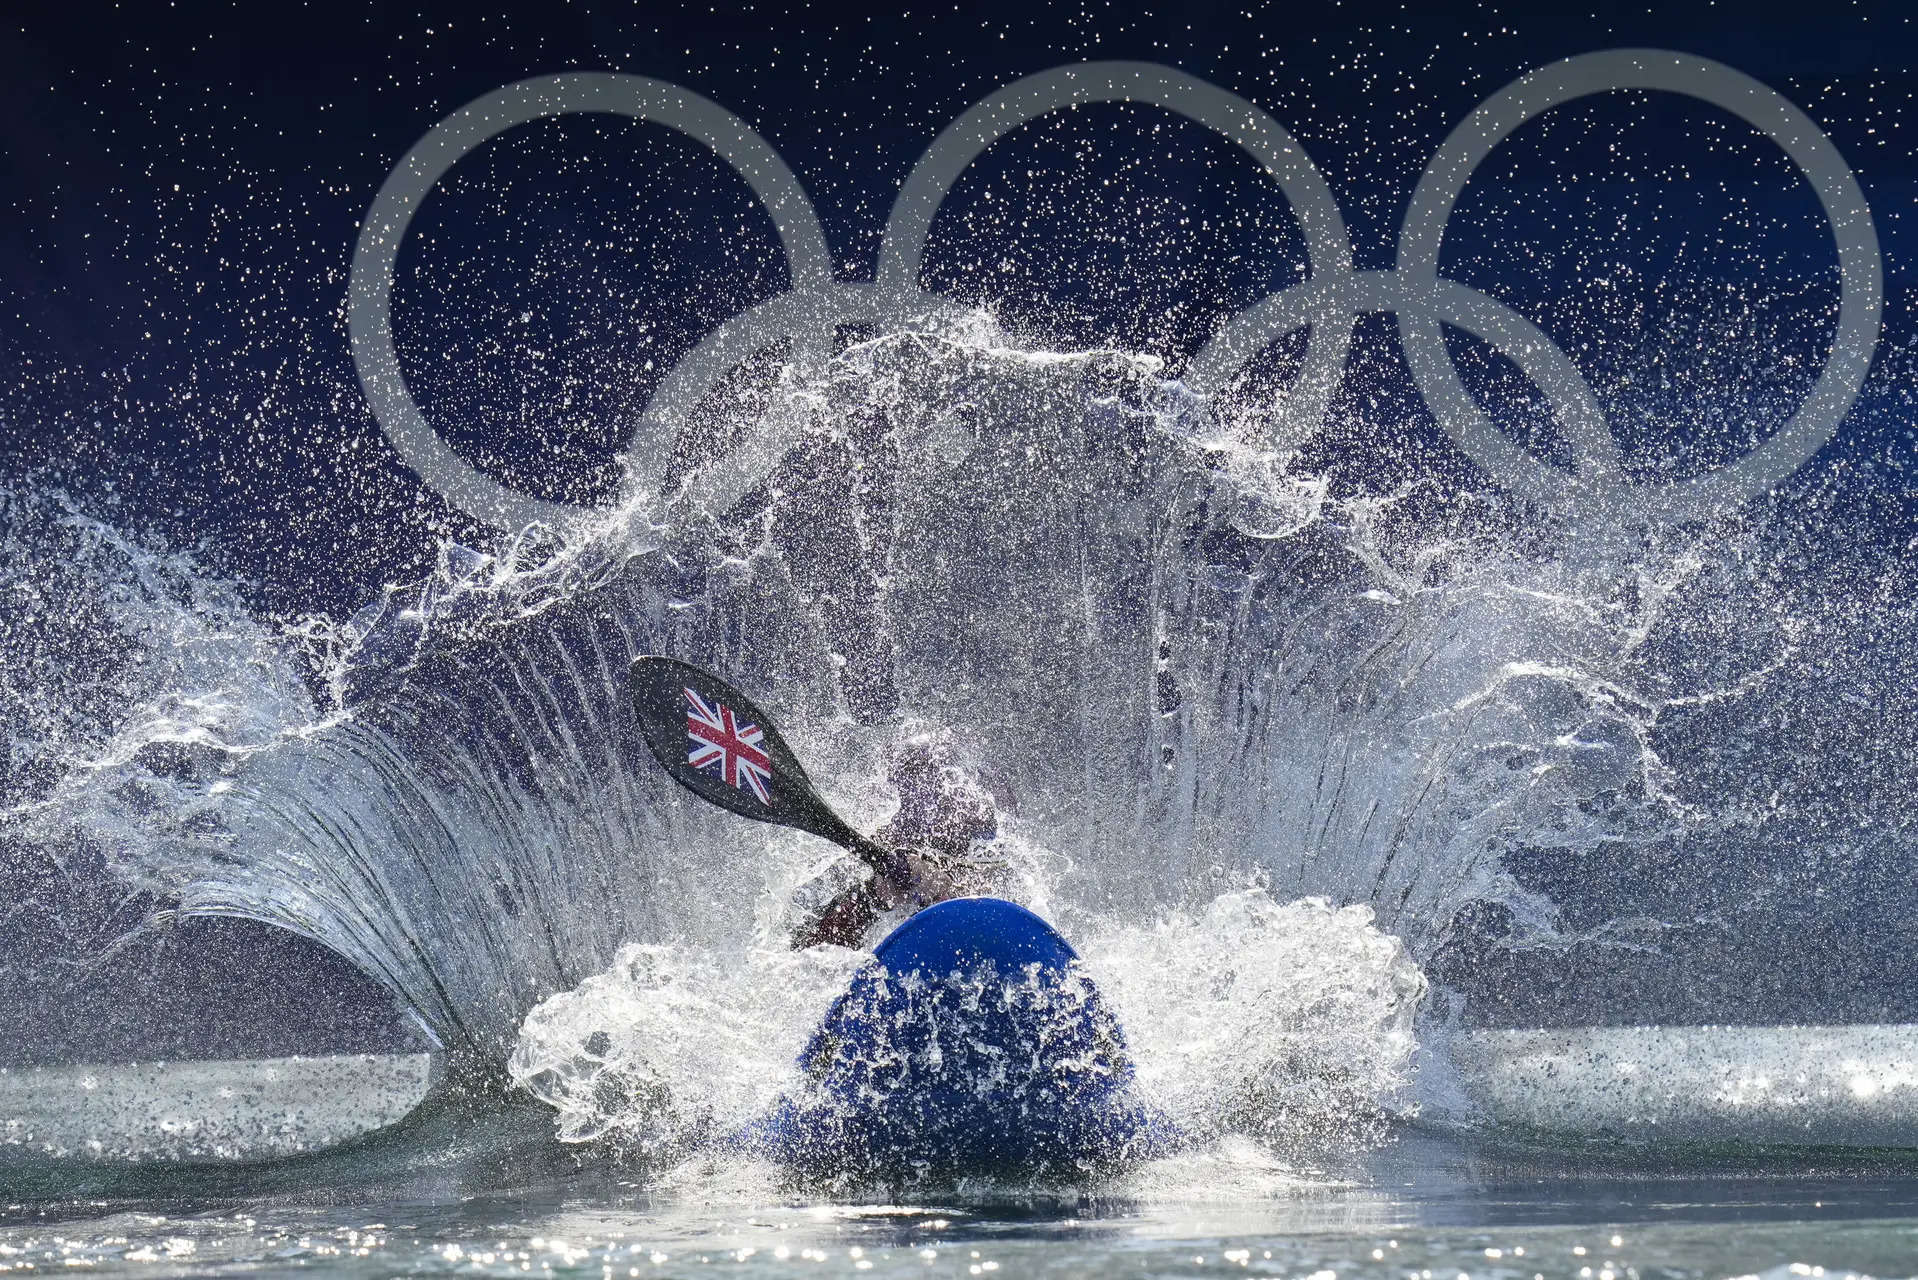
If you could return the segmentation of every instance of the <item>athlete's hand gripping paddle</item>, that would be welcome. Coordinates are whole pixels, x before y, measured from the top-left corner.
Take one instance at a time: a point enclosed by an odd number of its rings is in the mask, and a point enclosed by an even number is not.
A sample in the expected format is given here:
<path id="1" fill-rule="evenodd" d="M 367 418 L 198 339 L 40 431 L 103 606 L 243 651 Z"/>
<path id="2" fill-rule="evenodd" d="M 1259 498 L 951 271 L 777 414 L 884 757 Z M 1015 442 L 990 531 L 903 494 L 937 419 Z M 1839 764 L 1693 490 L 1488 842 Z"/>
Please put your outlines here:
<path id="1" fill-rule="evenodd" d="M 628 678 L 640 732 L 653 756 L 673 779 L 702 798 L 749 819 L 786 826 L 816 834 L 846 848 L 904 893 L 922 898 L 916 878 L 903 855 L 867 840 L 843 821 L 817 793 L 798 760 L 763 711 L 739 691 L 708 672 L 675 659 L 641 655 L 633 664 Z"/>

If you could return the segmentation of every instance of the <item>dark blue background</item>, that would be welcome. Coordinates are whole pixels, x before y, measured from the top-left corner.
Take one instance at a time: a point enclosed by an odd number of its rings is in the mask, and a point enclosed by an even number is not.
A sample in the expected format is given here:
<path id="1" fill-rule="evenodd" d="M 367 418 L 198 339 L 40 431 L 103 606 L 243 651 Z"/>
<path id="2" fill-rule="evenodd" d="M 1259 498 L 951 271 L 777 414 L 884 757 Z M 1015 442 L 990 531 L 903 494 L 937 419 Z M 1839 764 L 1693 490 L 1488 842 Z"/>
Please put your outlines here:
<path id="1" fill-rule="evenodd" d="M 424 131 L 457 106 L 514 78 L 577 68 L 624 69 L 686 85 L 739 113 L 768 138 L 812 194 L 842 276 L 867 277 L 894 187 L 936 132 L 991 89 L 1033 71 L 1088 57 L 1167 61 L 1243 94 L 1292 129 L 1327 174 L 1349 224 L 1359 267 L 1387 267 L 1412 183 L 1443 135 L 1487 95 L 1532 66 L 1592 49 L 1645 44 L 1717 57 L 1777 88 L 1820 122 L 1860 174 L 1877 217 L 1890 271 L 1887 335 L 1893 348 L 1911 340 L 1905 225 L 1916 159 L 1907 129 L 1918 40 L 1898 6 L 1590 6 L 1577 15 L 1544 5 L 1423 7 L 1348 3 L 1310 8 L 1183 4 L 1152 14 L 1012 4 L 863 13 L 826 6 L 648 6 L 642 14 L 591 14 L 569 6 L 371 8 L 295 17 L 251 7 L 28 6 L 0 32 L 0 145 L 7 193 L 0 211 L 0 356 L 8 375 L 0 442 L 9 472 L 78 455 L 80 476 L 124 475 L 123 489 L 160 516 L 178 509 L 287 601 L 347 606 L 369 585 L 421 566 L 434 528 L 463 529 L 387 449 L 357 392 L 339 313 L 357 224 L 390 167 Z M 785 287 L 764 217 L 716 162 L 696 197 L 727 223 L 701 245 L 696 222 L 682 229 L 669 277 L 582 250 L 581 261 L 613 272 L 617 347 L 649 304 L 689 342 L 726 310 Z M 559 189 L 585 208 L 648 184 L 696 149 L 657 127 L 544 125 L 547 149 L 519 163 L 520 191 L 556 156 L 586 156 L 598 169 Z M 1637 130 L 1626 172 L 1680 164 L 1737 181 L 1783 172 L 1784 237 L 1815 261 L 1831 256 L 1813 203 L 1768 145 L 1709 153 L 1668 103 L 1672 127 Z M 1150 300 L 1126 299 L 1056 336 L 1152 342 L 1139 311 L 1181 314 L 1164 346 L 1191 350 L 1224 309 L 1256 299 L 1279 282 L 1202 273 Z M 534 487 L 554 468 L 548 441 L 517 440 L 507 423 L 486 440 L 486 406 L 512 398 L 505 383 L 437 423 Z M 485 220 L 442 209 L 437 243 L 514 262 L 504 231 L 526 217 L 563 229 L 570 209 L 526 207 Z M 459 328 L 463 276 L 448 266 L 445 294 L 395 308 L 422 331 L 414 350 Z M 605 460 L 628 427 L 610 405 L 578 446 L 581 493 L 606 491 Z M 940 258 L 937 232 L 928 279 L 990 296 L 962 252 Z M 684 314 L 700 272 L 727 278 L 703 316 Z M 1280 209 L 1261 214 L 1256 244 L 1296 236 Z M 573 279 L 546 292 L 576 297 L 595 292 Z M 1522 305 L 1524 283 L 1499 280 L 1500 295 Z M 1190 178 L 1190 198 L 1230 200 Z M 411 242 L 401 268 L 430 252 Z M 407 366 L 422 381 L 432 360 Z"/>

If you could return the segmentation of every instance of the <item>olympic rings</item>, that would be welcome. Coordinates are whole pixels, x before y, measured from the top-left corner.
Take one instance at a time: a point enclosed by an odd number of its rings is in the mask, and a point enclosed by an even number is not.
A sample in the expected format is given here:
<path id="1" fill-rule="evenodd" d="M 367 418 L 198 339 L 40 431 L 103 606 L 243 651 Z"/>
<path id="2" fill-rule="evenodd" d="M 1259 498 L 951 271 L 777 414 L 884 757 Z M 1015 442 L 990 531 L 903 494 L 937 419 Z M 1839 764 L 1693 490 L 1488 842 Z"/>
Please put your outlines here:
<path id="1" fill-rule="evenodd" d="M 826 283 L 781 294 L 722 324 L 675 366 L 655 391 L 647 407 L 636 442 L 626 459 L 636 475 L 661 478 L 653 494 L 661 493 L 672 433 L 719 381 L 748 358 L 786 336 L 811 345 L 798 359 L 816 367 L 822 355 L 830 353 L 831 339 L 838 325 L 864 323 L 882 327 L 919 320 L 933 315 L 956 316 L 962 309 L 935 294 L 919 292 L 905 297 L 870 283 Z M 709 511 L 723 511 L 741 498 L 772 469 L 797 435 L 798 425 L 781 419 L 759 425 L 722 463 L 702 470 L 679 497 Z"/>
<path id="2" fill-rule="evenodd" d="M 1441 236 L 1456 200 L 1470 174 L 1510 132 L 1548 108 L 1579 97 L 1617 89 L 1660 90 L 1700 99 L 1739 117 L 1782 147 L 1816 190 L 1836 241 L 1842 282 L 1839 320 L 1829 361 L 1800 409 L 1763 446 L 1713 475 L 1662 486 L 1667 513 L 1696 514 L 1763 491 L 1792 474 L 1829 439 L 1852 406 L 1869 369 L 1879 337 L 1882 302 L 1882 260 L 1871 214 L 1853 174 L 1830 141 L 1803 112 L 1757 81 L 1720 63 L 1665 51 L 1622 49 L 1571 58 L 1524 75 L 1486 101 L 1448 136 L 1416 187 L 1401 233 L 1398 266 L 1405 299 L 1414 304 L 1399 308 L 1402 343 L 1415 380 L 1432 411 L 1462 448 L 1514 488 L 1547 498 L 1564 493 L 1559 473 L 1511 447 L 1472 400 L 1444 349 L 1434 291 Z M 1593 495 L 1609 506 L 1625 499 L 1608 431 L 1603 493 Z M 1575 448 L 1592 439 L 1572 431 Z M 1558 404 L 1564 389 L 1545 387 Z"/>
<path id="3" fill-rule="evenodd" d="M 1882 259 L 1872 218 L 1855 178 L 1832 143 L 1803 112 L 1755 80 L 1714 61 L 1654 50 L 1618 50 L 1575 57 L 1526 74 L 1487 100 L 1447 137 L 1414 190 L 1393 271 L 1355 271 L 1345 223 L 1324 176 L 1283 126 L 1239 96 L 1169 67 L 1133 62 L 1086 63 L 1043 72 L 1008 85 L 972 107 L 935 139 L 903 183 L 885 229 L 875 282 L 838 284 L 815 213 L 796 177 L 761 138 L 727 110 L 689 91 L 634 75 L 574 74 L 525 80 L 480 98 L 432 129 L 392 171 L 367 216 L 354 257 L 348 316 L 354 359 L 376 417 L 395 447 L 433 488 L 470 515 L 507 527 L 572 519 L 590 510 L 512 492 L 465 463 L 428 427 L 406 389 L 391 338 L 390 298 L 399 243 L 423 197 L 461 156 L 514 124 L 575 112 L 610 112 L 668 125 L 704 142 L 745 177 L 774 220 L 791 267 L 792 289 L 722 324 L 672 369 L 653 395 L 625 461 L 658 497 L 674 431 L 703 396 L 744 360 L 784 337 L 793 340 L 795 362 L 810 366 L 830 355 L 836 326 L 850 322 L 890 325 L 957 309 L 919 284 L 924 246 L 937 211 L 965 168 L 995 141 L 1046 113 L 1082 103 L 1142 102 L 1181 114 L 1241 146 L 1280 184 L 1306 237 L 1310 276 L 1233 316 L 1190 362 L 1185 382 L 1196 392 L 1215 394 L 1272 340 L 1303 327 L 1309 330 L 1305 363 L 1270 418 L 1271 445 L 1292 446 L 1320 424 L 1343 378 L 1357 319 L 1371 312 L 1396 312 L 1409 368 L 1427 404 L 1461 449 L 1511 489 L 1538 500 L 1622 513 L 1654 496 L 1672 518 L 1700 515 L 1766 490 L 1794 472 L 1830 438 L 1854 403 L 1876 352 L 1882 311 Z M 1653 89 L 1697 98 L 1735 114 L 1781 146 L 1816 190 L 1837 244 L 1842 298 L 1830 358 L 1802 405 L 1770 441 L 1709 476 L 1663 485 L 1629 485 L 1603 411 L 1571 359 L 1538 328 L 1489 295 L 1437 275 L 1443 229 L 1471 172 L 1517 127 L 1563 101 L 1618 89 Z M 1442 323 L 1466 330 L 1513 360 L 1546 396 L 1574 452 L 1569 475 L 1524 452 L 1492 424 L 1467 391 L 1443 344 Z M 797 433 L 798 423 L 763 421 L 723 465 L 702 470 L 684 495 L 715 511 L 733 503 L 771 470 Z"/>
<path id="4" fill-rule="evenodd" d="M 1351 276 L 1352 251 L 1342 215 L 1323 174 L 1280 123 L 1242 98 L 1178 70 L 1157 64 L 1113 61 L 1061 67 L 1024 78 L 992 94 L 967 111 L 932 142 L 905 181 L 888 220 L 879 260 L 878 282 L 894 288 L 917 288 L 924 244 L 940 204 L 967 166 L 994 142 L 1048 112 L 1084 103 L 1142 102 L 1176 112 L 1241 146 L 1280 184 L 1305 232 L 1312 279 L 1324 280 Z M 1322 416 L 1343 375 L 1357 317 L 1327 294 L 1323 304 L 1305 319 L 1311 326 L 1305 363 L 1295 387 L 1308 389 L 1312 410 Z"/>
<path id="5" fill-rule="evenodd" d="M 369 402 L 387 438 L 422 478 L 455 506 L 480 519 L 513 530 L 538 521 L 556 525 L 576 517 L 585 509 L 543 500 L 507 489 L 460 458 L 427 424 L 406 387 L 391 334 L 391 296 L 399 246 L 424 197 L 464 154 L 514 125 L 566 114 L 601 111 L 666 125 L 705 143 L 744 177 L 773 218 L 789 261 L 795 291 L 831 282 L 831 258 L 810 200 L 784 161 L 743 120 L 702 96 L 664 82 L 626 74 L 581 73 L 527 79 L 506 86 L 465 105 L 427 133 L 389 174 L 363 224 L 353 260 L 348 303 L 348 327 L 353 358 Z M 801 338 L 830 344 L 831 329 L 821 335 L 808 330 Z"/>

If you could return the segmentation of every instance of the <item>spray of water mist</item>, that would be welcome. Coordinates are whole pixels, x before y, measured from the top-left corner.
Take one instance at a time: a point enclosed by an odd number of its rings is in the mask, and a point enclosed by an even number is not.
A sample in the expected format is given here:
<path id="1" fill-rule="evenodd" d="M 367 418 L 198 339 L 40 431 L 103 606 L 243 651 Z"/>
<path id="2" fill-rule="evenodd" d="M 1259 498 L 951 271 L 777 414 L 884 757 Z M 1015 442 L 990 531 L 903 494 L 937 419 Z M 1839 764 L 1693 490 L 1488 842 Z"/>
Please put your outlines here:
<path id="1" fill-rule="evenodd" d="M 527 531 L 486 553 L 446 546 L 436 573 L 341 622 L 258 623 L 212 581 L 97 524 L 68 521 L 106 552 L 91 572 L 140 671 L 103 730 L 42 753 L 42 778 L 7 811 L 11 838 L 104 849 L 118 877 L 171 899 L 173 912 L 261 919 L 319 941 L 382 981 L 461 1060 L 512 1075 L 558 1105 L 566 1136 L 655 1135 L 736 1119 L 774 1093 L 805 1024 L 850 962 L 778 954 L 789 894 L 827 852 L 805 836 L 748 829 L 688 801 L 644 762 L 621 690 L 631 656 L 663 652 L 723 671 L 767 702 L 854 823 L 876 827 L 894 801 L 881 782 L 885 749 L 911 726 L 948 726 L 1018 791 L 1008 828 L 1021 896 L 1076 938 L 1134 1033 L 1142 1080 L 1193 1127 L 1273 1136 L 1358 1125 L 1404 1094 L 1426 961 L 1466 903 L 1499 902 L 1533 937 L 1553 936 L 1556 908 L 1509 874 L 1514 851 L 1613 852 L 1667 841 L 1693 817 L 1655 749 L 1657 719 L 1682 691 L 1641 689 L 1642 649 L 1696 558 L 1656 552 L 1611 565 L 1517 533 L 1494 504 L 1454 503 L 1440 520 L 1420 492 L 1342 497 L 1296 457 L 1248 444 L 1243 418 L 1161 376 L 1156 361 L 1109 350 L 1060 354 L 1017 345 L 977 314 L 934 331 L 882 334 L 805 376 L 786 368 L 702 407 L 716 463 L 691 446 L 676 467 L 721 466 L 741 408 L 799 424 L 799 443 L 743 502 L 723 514 L 637 497 L 594 528 Z M 741 1081 L 703 1080 L 715 1036 L 735 1047 Z"/>

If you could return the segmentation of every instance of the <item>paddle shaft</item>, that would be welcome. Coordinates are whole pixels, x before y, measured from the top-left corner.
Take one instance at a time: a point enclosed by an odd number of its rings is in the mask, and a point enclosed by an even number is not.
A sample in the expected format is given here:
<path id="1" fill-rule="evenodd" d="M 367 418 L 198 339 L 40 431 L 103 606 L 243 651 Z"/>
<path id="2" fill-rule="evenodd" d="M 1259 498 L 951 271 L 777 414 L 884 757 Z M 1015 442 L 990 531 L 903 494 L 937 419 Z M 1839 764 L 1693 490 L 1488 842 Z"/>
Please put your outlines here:
<path id="1" fill-rule="evenodd" d="M 882 846 L 862 835 L 838 816 L 822 798 L 808 788 L 805 821 L 788 823 L 832 841 L 851 852 L 876 873 L 893 881 L 902 891 L 913 892 L 916 878 L 902 853 Z"/>

